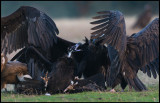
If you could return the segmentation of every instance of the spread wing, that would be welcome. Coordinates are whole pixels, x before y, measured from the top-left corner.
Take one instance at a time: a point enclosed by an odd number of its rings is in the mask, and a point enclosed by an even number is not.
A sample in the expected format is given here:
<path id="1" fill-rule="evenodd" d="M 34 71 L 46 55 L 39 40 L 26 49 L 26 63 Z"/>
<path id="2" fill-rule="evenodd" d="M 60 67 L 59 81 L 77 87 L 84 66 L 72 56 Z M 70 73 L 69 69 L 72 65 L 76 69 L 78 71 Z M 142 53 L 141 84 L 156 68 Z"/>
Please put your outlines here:
<path id="1" fill-rule="evenodd" d="M 100 19 L 98 20 L 90 23 L 93 24 L 99 24 L 99 25 L 92 28 L 91 30 L 96 30 L 95 32 L 91 33 L 91 39 L 94 39 L 95 43 L 96 42 L 101 40 L 103 45 L 104 44 L 107 43 L 107 45 L 109 45 L 115 48 L 119 53 L 120 54 L 122 54 L 124 51 L 126 47 L 126 32 L 125 21 L 122 13 L 118 11 L 105 11 L 101 12 L 98 12 L 98 14 L 104 14 L 99 16 L 93 17 L 93 19 Z"/>
<path id="2" fill-rule="evenodd" d="M 156 72 L 159 74 L 159 68 L 158 64 L 159 58 L 159 18 L 157 18 L 155 19 L 139 32 L 131 36 L 127 39 L 127 57 L 130 64 L 134 64 L 134 66 L 132 68 L 137 71 L 140 68 L 144 73 L 147 72 L 148 76 L 151 77 L 151 71 L 155 79 L 157 77 Z"/>
<path id="3" fill-rule="evenodd" d="M 6 53 L 11 53 L 16 50 L 27 46 L 30 45 L 41 48 L 44 50 L 45 50 L 51 46 L 52 46 L 54 42 L 56 42 L 57 39 L 56 34 L 60 33 L 59 32 L 53 20 L 44 13 L 40 11 L 35 8 L 26 6 L 22 6 L 24 7 L 21 7 L 16 11 L 10 15 L 5 17 L 2 17 L 1 20 L 1 52 L 4 51 L 6 55 Z"/>
<path id="4" fill-rule="evenodd" d="M 104 14 L 99 16 L 93 17 L 93 19 L 101 19 L 90 23 L 93 24 L 99 24 L 99 25 L 92 28 L 92 30 L 96 30 L 95 32 L 91 33 L 91 39 L 95 39 L 92 41 L 99 42 L 97 41 L 102 41 L 102 44 L 107 43 L 108 47 L 108 51 L 109 57 L 111 60 L 111 66 L 109 70 L 108 68 L 108 77 L 111 78 L 107 80 L 108 85 L 111 86 L 120 71 L 122 63 L 120 62 L 121 60 L 124 56 L 125 51 L 126 47 L 126 32 L 125 21 L 122 13 L 118 11 L 106 11 L 102 12 L 97 12 L 100 14 Z"/>

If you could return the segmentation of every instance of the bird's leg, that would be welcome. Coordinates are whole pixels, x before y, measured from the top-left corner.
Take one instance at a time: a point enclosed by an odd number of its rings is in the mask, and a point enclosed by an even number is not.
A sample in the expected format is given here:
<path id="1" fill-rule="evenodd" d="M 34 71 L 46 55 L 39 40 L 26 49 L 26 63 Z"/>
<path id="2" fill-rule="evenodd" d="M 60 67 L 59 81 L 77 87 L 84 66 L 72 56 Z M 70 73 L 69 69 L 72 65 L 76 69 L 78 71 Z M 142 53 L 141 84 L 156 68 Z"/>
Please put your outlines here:
<path id="1" fill-rule="evenodd" d="M 68 91 L 69 90 L 75 90 L 74 87 L 74 86 L 78 85 L 78 82 L 74 83 L 75 82 L 71 81 L 71 84 L 63 91 L 64 93 Z"/>
<path id="2" fill-rule="evenodd" d="M 16 83 L 14 88 L 16 93 L 17 91 L 17 84 Z"/>
<path id="3" fill-rule="evenodd" d="M 6 84 L 4 84 L 4 87 L 6 93 L 7 91 Z"/>
<path id="4" fill-rule="evenodd" d="M 48 77 L 48 70 L 45 76 L 46 77 L 41 77 L 41 80 L 42 78 L 45 84 L 45 92 L 48 85 L 48 82 L 50 77 Z"/>
<path id="5" fill-rule="evenodd" d="M 5 91 L 7 91 L 6 88 L 6 84 L 5 83 L 1 81 L 1 91 L 4 87 Z"/>

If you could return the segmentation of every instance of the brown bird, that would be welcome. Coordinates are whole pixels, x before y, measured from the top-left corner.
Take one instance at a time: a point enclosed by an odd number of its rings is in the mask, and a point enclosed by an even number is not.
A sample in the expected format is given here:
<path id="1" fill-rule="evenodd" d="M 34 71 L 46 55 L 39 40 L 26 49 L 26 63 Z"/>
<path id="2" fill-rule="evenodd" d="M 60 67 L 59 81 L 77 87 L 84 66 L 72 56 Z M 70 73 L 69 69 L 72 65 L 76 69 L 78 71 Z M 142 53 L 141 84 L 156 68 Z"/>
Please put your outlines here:
<path id="1" fill-rule="evenodd" d="M 133 26 L 132 28 L 134 29 L 135 28 L 140 28 L 141 29 L 145 27 L 150 21 L 152 17 L 152 7 L 151 6 L 147 4 L 147 5 L 144 6 L 144 10 L 139 16 L 137 20 Z"/>
<path id="2" fill-rule="evenodd" d="M 48 48 L 53 45 L 53 43 L 57 41 L 56 33 L 57 35 L 59 32 L 55 24 L 50 17 L 49 17 L 44 13 L 40 11 L 35 8 L 27 6 L 23 6 L 21 7 L 13 13 L 11 15 L 4 17 L 1 18 L 1 53 L 3 50 L 5 54 L 8 53 L 12 53 L 12 52 L 22 48 L 25 47 L 29 47 L 27 46 L 33 45 L 36 47 L 40 47 L 43 49 L 41 50 L 46 50 Z"/>
<path id="3" fill-rule="evenodd" d="M 54 62 L 60 57 L 61 57 L 68 52 L 67 51 L 68 47 L 73 45 L 76 44 L 56 36 L 60 33 L 54 21 L 45 13 L 33 7 L 26 6 L 22 6 L 17 10 L 13 13 L 5 17 L 1 17 L 1 52 L 3 51 L 4 54 L 11 53 L 18 50 L 18 49 L 22 49 L 10 60 L 12 61 L 17 60 L 23 63 L 26 63 L 28 67 L 29 73 L 32 77 L 33 79 L 40 80 L 42 75 L 43 75 L 43 71 L 51 71 L 51 65 L 49 65 L 45 63 L 40 59 L 36 57 L 35 56 L 32 52 L 35 50 L 38 52 L 48 60 L 48 62 Z"/>
<path id="4" fill-rule="evenodd" d="M 107 84 L 109 85 L 107 86 L 112 86 L 116 79 L 118 74 L 121 74 L 127 83 L 137 91 L 146 90 L 146 89 L 145 85 L 141 82 L 137 75 L 138 70 L 140 70 L 144 72 L 144 73 L 147 72 L 147 74 L 150 78 L 152 72 L 153 77 L 156 78 L 157 76 L 156 71 L 159 75 L 159 67 L 158 63 L 159 59 L 159 18 L 154 19 L 154 20 L 139 32 L 134 34 L 130 36 L 126 36 L 126 32 L 125 21 L 122 13 L 118 11 L 101 11 L 103 12 L 98 12 L 98 14 L 103 14 L 92 18 L 95 19 L 101 19 L 90 23 L 93 24 L 99 24 L 99 25 L 92 28 L 92 30 L 96 30 L 96 31 L 92 33 L 91 37 L 95 42 L 102 41 L 101 44 L 102 45 L 106 43 L 107 45 L 112 47 L 118 52 L 114 60 L 112 61 L 111 66 L 108 71 L 109 71 Z M 109 57 L 112 54 L 109 47 L 108 48 Z"/>
<path id="5" fill-rule="evenodd" d="M 16 61 L 13 62 L 9 61 L 8 63 L 7 59 L 8 61 L 7 57 L 2 54 L 1 55 L 1 89 L 5 88 L 6 90 L 6 84 L 16 84 L 21 81 L 25 81 L 25 77 L 26 78 L 32 79 L 31 76 L 27 75 L 28 71 L 27 69 L 27 65 L 23 63 Z"/>

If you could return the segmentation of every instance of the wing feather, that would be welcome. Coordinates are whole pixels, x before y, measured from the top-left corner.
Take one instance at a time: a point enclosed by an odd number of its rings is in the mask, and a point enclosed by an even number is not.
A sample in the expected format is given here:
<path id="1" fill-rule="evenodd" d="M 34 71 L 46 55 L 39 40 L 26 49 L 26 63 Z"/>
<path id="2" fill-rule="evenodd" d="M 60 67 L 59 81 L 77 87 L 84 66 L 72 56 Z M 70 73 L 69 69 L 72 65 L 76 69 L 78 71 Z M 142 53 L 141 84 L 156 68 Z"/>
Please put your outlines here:
<path id="1" fill-rule="evenodd" d="M 139 68 L 144 68 L 139 70 L 142 70 L 145 74 L 145 71 L 150 78 L 151 76 L 151 72 L 154 78 L 156 78 L 157 77 L 155 72 L 157 72 L 159 75 L 159 71 L 158 72 L 156 66 L 158 62 L 155 61 L 158 60 L 159 54 L 159 18 L 157 18 L 155 19 L 143 29 L 139 32 L 132 36 L 127 39 L 127 48 L 130 52 L 127 55 L 129 58 L 127 59 L 133 59 L 131 60 L 135 63 L 133 64 L 135 65 Z M 137 55 L 135 57 L 131 52 L 132 52 Z M 137 46 L 131 47 L 133 44 Z M 139 61 L 141 62 L 134 62 L 134 61 Z M 133 68 L 134 70 L 138 68 Z M 159 70 L 159 66 L 158 69 Z"/>
<path id="2" fill-rule="evenodd" d="M 125 51 L 126 45 L 126 32 L 125 21 L 122 13 L 118 11 L 101 11 L 103 12 L 98 12 L 98 14 L 102 14 L 102 15 L 94 17 L 92 18 L 95 19 L 99 19 L 99 20 L 91 22 L 91 24 L 99 24 L 99 25 L 92 28 L 90 29 L 93 30 L 97 30 L 92 33 L 91 34 L 91 39 L 94 39 L 95 42 L 97 42 L 101 40 L 102 40 L 102 45 L 106 43 L 108 44 L 106 45 L 110 45 L 114 47 L 119 53 L 120 54 Z"/>
<path id="3" fill-rule="evenodd" d="M 8 53 L 12 53 L 12 52 L 29 45 L 33 45 L 33 46 L 42 48 L 44 51 L 53 45 L 54 41 L 56 44 L 57 40 L 57 36 L 56 36 L 59 32 L 56 26 L 56 25 L 52 19 L 44 13 L 40 11 L 35 8 L 27 6 L 23 6 L 21 7 L 13 13 L 11 15 L 4 17 L 1 18 L 1 53 L 3 50 L 5 54 Z"/>

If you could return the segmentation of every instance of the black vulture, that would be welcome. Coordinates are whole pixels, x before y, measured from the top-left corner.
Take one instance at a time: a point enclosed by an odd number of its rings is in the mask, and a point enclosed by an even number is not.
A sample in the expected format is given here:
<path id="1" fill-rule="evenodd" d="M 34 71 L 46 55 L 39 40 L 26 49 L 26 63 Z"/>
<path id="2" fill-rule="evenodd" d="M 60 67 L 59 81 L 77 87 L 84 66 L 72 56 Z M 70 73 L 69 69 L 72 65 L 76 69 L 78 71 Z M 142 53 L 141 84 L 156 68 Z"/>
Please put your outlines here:
<path id="1" fill-rule="evenodd" d="M 86 37 L 85 39 L 85 43 L 84 44 L 80 44 L 80 43 L 75 45 L 71 47 L 70 47 L 69 51 L 71 54 L 71 58 L 72 58 L 76 61 L 77 67 L 75 71 L 75 76 L 78 76 L 80 78 L 82 75 L 83 73 L 84 78 L 87 78 L 94 75 L 98 73 L 103 73 L 105 77 L 106 70 L 110 64 L 110 60 L 107 58 L 109 58 L 108 55 L 108 51 L 106 47 L 102 45 L 100 45 L 100 42 L 94 43 L 94 41 L 90 40 L 89 41 Z"/>
<path id="2" fill-rule="evenodd" d="M 132 27 L 133 29 L 136 28 L 140 28 L 141 29 L 145 27 L 150 21 L 152 17 L 152 9 L 151 5 L 148 4 L 144 6 L 144 10 L 138 17 L 136 22 L 135 23 Z"/>
<path id="3" fill-rule="evenodd" d="M 85 43 L 83 44 L 79 43 L 73 46 L 69 49 L 70 54 L 71 52 L 71 57 L 76 61 L 77 69 L 76 67 L 75 73 L 74 75 L 79 77 L 79 79 L 82 75 L 83 73 L 84 78 L 87 78 L 97 74 L 98 73 L 102 73 L 106 79 L 104 80 L 107 81 L 108 77 L 108 72 L 109 72 L 108 68 L 109 68 L 112 62 L 116 56 L 118 52 L 111 46 L 106 47 L 105 45 L 100 45 L 101 41 L 94 43 L 94 40 L 88 40 L 86 37 L 85 39 Z M 127 82 L 126 82 L 121 74 L 119 74 L 114 83 L 111 87 L 113 88 L 120 83 L 122 88 L 123 91 L 127 85 Z"/>
<path id="4" fill-rule="evenodd" d="M 27 6 L 23 6 L 16 10 L 15 12 L 8 16 L 4 17 L 1 18 L 1 51 L 5 54 L 9 53 L 9 54 L 16 50 L 21 49 L 11 60 L 12 61 L 16 59 L 19 61 L 27 64 L 29 70 L 29 74 L 31 74 L 32 78 L 37 80 L 41 80 L 40 76 L 41 76 L 48 70 L 50 73 L 51 69 L 50 65 L 45 65 L 41 59 L 34 56 L 34 53 L 28 53 L 34 49 L 36 50 L 43 56 L 47 59 L 47 61 L 52 63 L 54 62 L 60 57 L 67 53 L 67 49 L 71 46 L 75 44 L 75 43 L 68 41 L 56 36 L 57 34 L 58 36 L 59 31 L 54 22 L 51 18 L 44 13 L 35 8 Z"/>
<path id="5" fill-rule="evenodd" d="M 118 11 L 101 11 L 103 12 L 98 12 L 99 16 L 93 17 L 93 19 L 100 19 L 98 20 L 90 23 L 93 24 L 99 24 L 99 25 L 92 28 L 92 30 L 97 30 L 92 33 L 91 34 L 91 39 L 92 39 L 96 42 L 102 41 L 100 45 L 104 45 L 105 43 L 109 46 L 113 47 L 118 53 L 114 59 L 111 63 L 111 65 L 108 69 L 109 73 L 108 74 L 107 84 L 108 86 L 112 86 L 117 78 L 118 74 L 121 74 L 126 82 L 137 91 L 147 90 L 146 89 L 145 85 L 141 82 L 137 75 L 138 70 L 141 70 L 148 73 L 147 74 L 150 78 L 152 72 L 153 77 L 156 78 L 157 76 L 157 72 L 159 75 L 159 63 L 158 65 L 159 57 L 159 18 L 155 19 L 139 32 L 134 34 L 130 36 L 126 36 L 126 32 L 125 21 L 122 13 Z M 108 53 L 110 48 L 111 47 L 108 47 Z M 109 53 L 109 55 L 111 54 L 113 53 Z"/>

